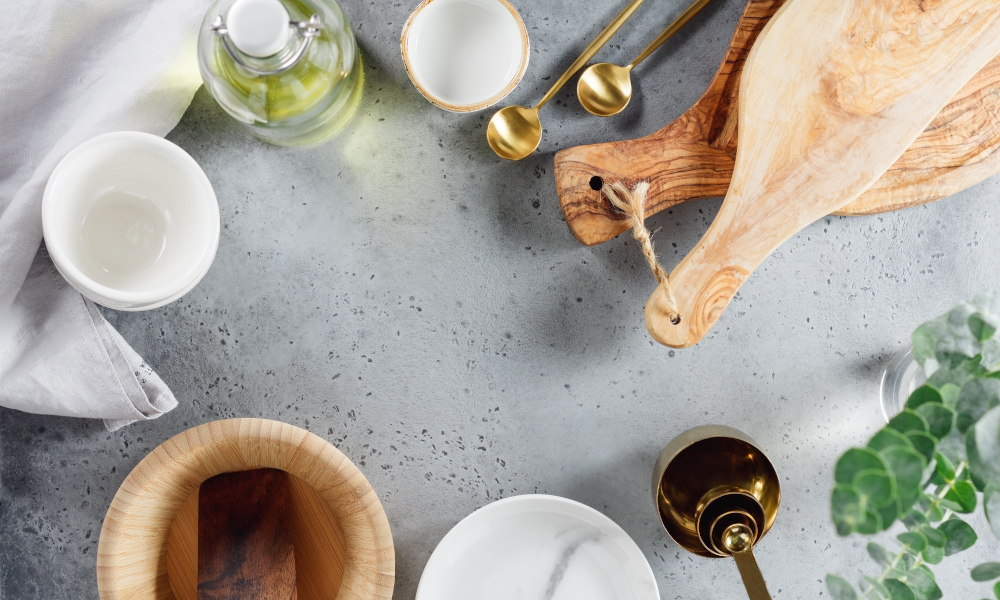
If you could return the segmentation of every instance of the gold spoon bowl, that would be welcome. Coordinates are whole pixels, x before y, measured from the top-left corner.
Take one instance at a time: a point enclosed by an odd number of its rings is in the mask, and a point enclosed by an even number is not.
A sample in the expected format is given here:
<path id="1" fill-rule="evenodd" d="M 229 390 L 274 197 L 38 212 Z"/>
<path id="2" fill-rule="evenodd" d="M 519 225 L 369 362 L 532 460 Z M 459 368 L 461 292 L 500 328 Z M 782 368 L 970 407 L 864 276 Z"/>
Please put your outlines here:
<path id="1" fill-rule="evenodd" d="M 629 64 L 623 67 L 608 63 L 600 63 L 590 66 L 582 73 L 577 85 L 577 95 L 582 106 L 589 112 L 597 116 L 606 117 L 618 114 L 627 107 L 632 95 L 632 86 L 630 76 L 632 69 L 640 63 L 681 28 L 703 8 L 711 0 L 696 0 Z"/>
<path id="2" fill-rule="evenodd" d="M 644 0 L 633 0 L 630 4 L 600 33 L 550 88 L 543 98 L 532 108 L 517 106 L 506 107 L 493 115 L 487 129 L 487 141 L 496 154 L 503 158 L 511 160 L 519 160 L 531 154 L 537 147 L 541 139 L 542 130 L 538 115 L 539 111 L 563 86 L 574 75 L 580 70 L 626 21 Z"/>
<path id="3" fill-rule="evenodd" d="M 510 160 L 519 160 L 531 154 L 537 147 L 540 142 L 542 134 L 541 126 L 538 116 L 539 109 L 519 106 L 509 106 L 498 111 L 490 120 L 487 130 L 487 140 L 490 146 L 497 155 Z"/>
<path id="4" fill-rule="evenodd" d="M 577 92 L 580 103 L 591 114 L 604 117 L 615 115 L 622 111 L 629 103 L 632 93 L 632 86 L 630 78 L 631 65 L 623 67 L 609 63 L 598 63 L 587 68 L 582 74 L 578 82 Z"/>

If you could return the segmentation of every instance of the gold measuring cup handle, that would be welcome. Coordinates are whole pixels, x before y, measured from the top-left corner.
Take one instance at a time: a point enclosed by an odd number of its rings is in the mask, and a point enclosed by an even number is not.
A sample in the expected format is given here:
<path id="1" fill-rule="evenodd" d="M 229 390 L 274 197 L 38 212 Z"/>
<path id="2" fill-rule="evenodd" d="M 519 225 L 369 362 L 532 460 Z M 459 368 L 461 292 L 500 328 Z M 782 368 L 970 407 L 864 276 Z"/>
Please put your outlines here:
<path id="1" fill-rule="evenodd" d="M 750 600 L 772 600 L 761 572 L 753 554 L 754 535 L 750 528 L 742 524 L 735 524 L 726 529 L 723 535 L 723 544 L 733 557 L 736 563 Z"/>

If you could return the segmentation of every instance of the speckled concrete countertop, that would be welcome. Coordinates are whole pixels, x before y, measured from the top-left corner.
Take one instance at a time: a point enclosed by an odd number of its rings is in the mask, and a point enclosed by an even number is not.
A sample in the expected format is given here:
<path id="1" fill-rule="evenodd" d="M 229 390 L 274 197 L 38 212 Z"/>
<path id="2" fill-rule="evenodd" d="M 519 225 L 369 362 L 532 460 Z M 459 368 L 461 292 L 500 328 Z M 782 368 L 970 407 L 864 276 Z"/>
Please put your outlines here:
<path id="1" fill-rule="evenodd" d="M 0 409 L 0 600 L 96 599 L 95 556 L 103 516 L 119 484 L 144 455 L 170 436 L 205 421 L 238 416 L 264 416 L 301 426 L 335 443 L 362 468 L 383 501 L 397 544 L 397 599 L 413 598 L 423 565 L 442 536 L 470 511 L 501 497 L 538 491 L 569 497 L 605 512 L 634 538 L 653 566 L 663 598 L 736 598 L 743 594 L 734 564 L 687 555 L 660 530 L 648 493 L 650 473 L 659 449 L 681 430 L 704 423 L 730 424 L 751 434 L 771 456 L 782 478 L 783 502 L 775 527 L 758 547 L 758 558 L 775 598 L 827 598 L 823 577 L 830 570 L 854 582 L 859 569 L 874 572 L 861 538 L 838 539 L 829 520 L 828 498 L 835 459 L 849 445 L 863 443 L 882 424 L 877 391 L 881 371 L 915 326 L 986 287 L 1000 287 L 1000 177 L 935 204 L 883 216 L 821 219 L 785 244 L 754 274 L 709 336 L 693 349 L 671 351 L 650 341 L 641 314 L 654 282 L 636 245 L 625 236 L 593 249 L 579 246 L 562 222 L 552 176 L 552 155 L 559 147 L 649 134 L 682 113 L 704 90 L 722 57 L 743 6 L 742 0 L 717 0 L 636 72 L 638 96 L 624 115 L 605 121 L 586 115 L 568 89 L 543 114 L 546 132 L 539 152 L 517 164 L 496 159 L 484 141 L 487 113 L 453 116 L 426 103 L 406 78 L 397 46 L 402 25 L 414 4 L 343 0 L 365 56 L 367 82 L 358 116 L 338 138 L 316 149 L 287 149 L 265 145 L 241 130 L 202 90 L 170 138 L 198 159 L 218 192 L 223 228 L 217 260 L 205 280 L 185 298 L 158 311 L 105 314 L 176 392 L 181 407 L 159 420 L 108 434 L 99 422 L 31 415 Z M 527 75 L 508 102 L 531 103 L 620 8 L 617 3 L 515 0 L 531 35 L 532 53 Z M 662 260 L 669 269 L 692 246 L 716 214 L 719 199 L 679 207 L 650 219 Z M 626 62 L 683 8 L 677 0 L 651 0 L 598 59 Z M 1000 552 L 981 520 L 972 521 L 983 535 L 977 547 L 935 568 L 946 598 L 987 596 L 968 576 L 970 567 Z"/>

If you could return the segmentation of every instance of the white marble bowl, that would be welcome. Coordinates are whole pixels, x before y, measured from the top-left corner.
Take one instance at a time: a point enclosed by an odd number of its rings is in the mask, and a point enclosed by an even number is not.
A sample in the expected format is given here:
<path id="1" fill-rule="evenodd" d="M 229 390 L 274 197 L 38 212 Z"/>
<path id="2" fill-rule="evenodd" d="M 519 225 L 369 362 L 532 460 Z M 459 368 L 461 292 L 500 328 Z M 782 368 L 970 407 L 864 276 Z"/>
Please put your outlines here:
<path id="1" fill-rule="evenodd" d="M 469 112 L 484 109 L 498 102 L 510 93 L 521 79 L 527 67 L 529 55 L 529 40 L 523 21 L 507 0 L 423 0 L 404 25 L 401 38 L 401 51 L 405 67 L 412 82 L 429 101 L 446 110 L 454 112 Z"/>
<path id="2" fill-rule="evenodd" d="M 219 205 L 209 180 L 193 158 L 176 145 L 156 136 L 139 132 L 116 132 L 97 136 L 73 149 L 56 167 L 49 179 L 43 195 L 42 216 L 45 245 L 58 270 L 75 289 L 95 302 L 114 309 L 132 311 L 156 308 L 178 299 L 192 289 L 208 271 L 217 250 L 220 231 Z"/>
<path id="3" fill-rule="evenodd" d="M 431 555 L 418 585 L 416 600 L 508 600 L 512 598 L 535 598 L 551 600 L 659 600 L 659 592 L 651 569 L 642 552 L 624 530 L 600 512 L 572 500 L 548 495 L 522 495 L 501 500 L 477 510 L 460 522 L 445 536 Z"/>

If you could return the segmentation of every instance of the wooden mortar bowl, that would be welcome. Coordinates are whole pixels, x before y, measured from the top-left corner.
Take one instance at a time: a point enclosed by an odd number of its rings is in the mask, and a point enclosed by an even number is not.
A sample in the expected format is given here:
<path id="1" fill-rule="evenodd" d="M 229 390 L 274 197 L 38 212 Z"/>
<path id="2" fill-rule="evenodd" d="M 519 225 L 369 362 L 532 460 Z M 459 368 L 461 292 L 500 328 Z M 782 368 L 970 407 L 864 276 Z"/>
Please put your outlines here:
<path id="1" fill-rule="evenodd" d="M 211 422 L 188 430 L 162 443 L 133 469 L 116 493 L 104 521 L 99 542 L 97 561 L 98 590 L 101 600 L 195 600 L 197 584 L 197 500 L 199 487 L 204 480 L 222 473 L 261 468 L 279 468 L 291 475 L 289 488 L 293 504 L 293 537 L 296 547 L 298 600 L 391 600 L 394 581 L 394 547 L 389 524 L 378 497 L 360 470 L 338 449 L 321 438 L 295 426 L 263 419 L 233 419 Z"/>

